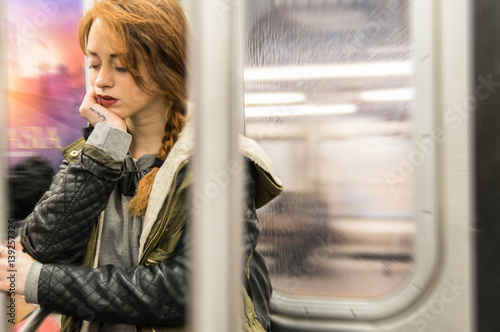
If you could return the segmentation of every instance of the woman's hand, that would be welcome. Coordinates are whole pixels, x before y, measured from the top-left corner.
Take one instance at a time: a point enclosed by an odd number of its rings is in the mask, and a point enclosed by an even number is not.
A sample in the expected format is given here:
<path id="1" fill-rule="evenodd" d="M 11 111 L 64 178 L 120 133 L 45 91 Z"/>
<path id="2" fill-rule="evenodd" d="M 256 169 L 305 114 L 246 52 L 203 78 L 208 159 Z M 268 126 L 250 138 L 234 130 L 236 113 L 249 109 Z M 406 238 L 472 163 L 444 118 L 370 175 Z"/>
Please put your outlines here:
<path id="1" fill-rule="evenodd" d="M 34 261 L 32 257 L 21 251 L 22 247 L 20 243 L 12 240 L 1 250 L 0 257 L 0 291 L 6 292 L 10 295 L 18 294 L 20 295 L 24 295 L 26 282 L 29 271 Z"/>
<path id="2" fill-rule="evenodd" d="M 122 119 L 117 115 L 108 109 L 98 103 L 95 95 L 95 91 L 92 87 L 86 94 L 82 103 L 79 110 L 82 117 L 88 121 L 90 125 L 95 126 L 96 123 L 101 122 L 105 123 L 108 125 L 121 130 L 126 131 L 126 124 L 124 119 Z"/>

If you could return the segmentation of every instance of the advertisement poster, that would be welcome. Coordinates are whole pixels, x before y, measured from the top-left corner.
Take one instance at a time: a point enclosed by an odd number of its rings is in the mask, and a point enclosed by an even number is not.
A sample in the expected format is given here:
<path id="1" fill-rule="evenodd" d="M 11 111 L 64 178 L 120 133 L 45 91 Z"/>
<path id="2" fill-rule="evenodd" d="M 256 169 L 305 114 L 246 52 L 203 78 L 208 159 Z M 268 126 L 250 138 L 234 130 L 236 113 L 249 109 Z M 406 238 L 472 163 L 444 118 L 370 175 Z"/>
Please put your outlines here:
<path id="1" fill-rule="evenodd" d="M 7 128 L 2 128 L 2 133 L 7 139 L 6 153 L 9 171 L 9 236 L 17 234 L 23 219 L 42 194 L 37 192 L 42 186 L 38 177 L 33 179 L 32 183 L 24 179 L 20 185 L 10 185 L 22 177 L 19 172 L 30 172 L 35 175 L 34 169 L 42 163 L 25 165 L 33 157 L 37 157 L 46 162 L 45 169 L 57 171 L 62 160 L 61 149 L 82 136 L 82 128 L 86 126 L 86 121 L 79 115 L 79 107 L 85 94 L 85 60 L 78 41 L 78 27 L 83 11 L 82 0 L 10 0 L 3 3 L 6 48 L 7 78 L 6 104 L 7 108 L 6 120 Z M 6 317 L 11 331 L 17 331 L 25 321 L 21 321 L 34 309 L 34 305 L 26 304 L 21 296 L 15 295 L 8 300 L 9 305 Z M 49 315 L 37 331 L 59 331 L 57 315 Z M 19 171 L 21 166 L 26 167 Z"/>
<path id="2" fill-rule="evenodd" d="M 78 26 L 83 10 L 82 0 L 18 0 L 5 2 L 6 18 L 8 76 L 7 91 L 7 157 L 10 168 L 29 157 L 38 156 L 48 161 L 56 171 L 62 160 L 61 149 L 81 137 L 81 129 L 86 126 L 86 122 L 80 115 L 78 109 L 85 93 L 85 61 L 78 42 Z"/>

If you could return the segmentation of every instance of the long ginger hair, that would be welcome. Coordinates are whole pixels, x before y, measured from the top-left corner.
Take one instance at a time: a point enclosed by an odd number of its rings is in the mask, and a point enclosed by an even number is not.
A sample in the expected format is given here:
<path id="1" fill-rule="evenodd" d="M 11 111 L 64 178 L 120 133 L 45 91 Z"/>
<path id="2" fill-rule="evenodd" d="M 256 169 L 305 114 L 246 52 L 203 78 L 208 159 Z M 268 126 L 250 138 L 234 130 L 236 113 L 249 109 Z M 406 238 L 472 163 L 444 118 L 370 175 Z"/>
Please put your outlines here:
<path id="1" fill-rule="evenodd" d="M 100 19 L 110 39 L 110 44 L 115 51 L 125 69 L 131 74 L 136 83 L 145 93 L 163 96 L 167 121 L 161 147 L 156 156 L 164 161 L 177 140 L 186 120 L 187 95 L 186 88 L 186 38 L 188 26 L 186 18 L 182 9 L 177 0 L 104 0 L 100 2 L 95 1 L 93 6 L 84 16 L 80 24 L 79 37 L 80 45 L 84 53 L 87 53 L 88 38 L 91 27 L 95 20 Z M 131 201 L 129 207 L 132 214 L 139 215 L 145 214 L 154 179 L 158 171 L 156 167 L 139 182 L 137 192 Z"/>

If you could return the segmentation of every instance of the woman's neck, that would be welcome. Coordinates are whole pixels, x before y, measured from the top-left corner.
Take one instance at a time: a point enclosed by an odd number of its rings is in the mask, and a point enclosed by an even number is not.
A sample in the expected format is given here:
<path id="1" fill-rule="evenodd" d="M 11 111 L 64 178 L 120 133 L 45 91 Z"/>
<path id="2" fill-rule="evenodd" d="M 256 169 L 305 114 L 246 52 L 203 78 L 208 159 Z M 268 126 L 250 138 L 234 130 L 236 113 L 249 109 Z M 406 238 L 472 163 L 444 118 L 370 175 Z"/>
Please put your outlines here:
<path id="1" fill-rule="evenodd" d="M 162 142 L 165 131 L 166 120 L 163 114 L 159 116 L 154 116 L 144 119 L 145 118 L 139 120 L 131 118 L 126 118 L 128 132 L 132 135 L 132 142 L 130 148 L 130 153 L 132 158 L 137 159 L 146 154 L 157 154 L 162 146 Z"/>

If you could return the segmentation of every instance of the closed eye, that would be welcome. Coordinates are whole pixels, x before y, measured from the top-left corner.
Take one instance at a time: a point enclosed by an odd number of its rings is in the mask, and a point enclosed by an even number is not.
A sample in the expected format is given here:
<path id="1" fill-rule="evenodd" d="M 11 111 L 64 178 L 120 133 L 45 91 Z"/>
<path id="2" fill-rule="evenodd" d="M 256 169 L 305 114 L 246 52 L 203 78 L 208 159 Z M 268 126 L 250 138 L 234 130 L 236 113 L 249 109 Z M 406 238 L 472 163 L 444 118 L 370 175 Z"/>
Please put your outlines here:
<path id="1" fill-rule="evenodd" d="M 114 66 L 114 69 L 118 72 L 125 73 L 126 71 L 127 70 L 123 67 L 120 67 Z"/>

